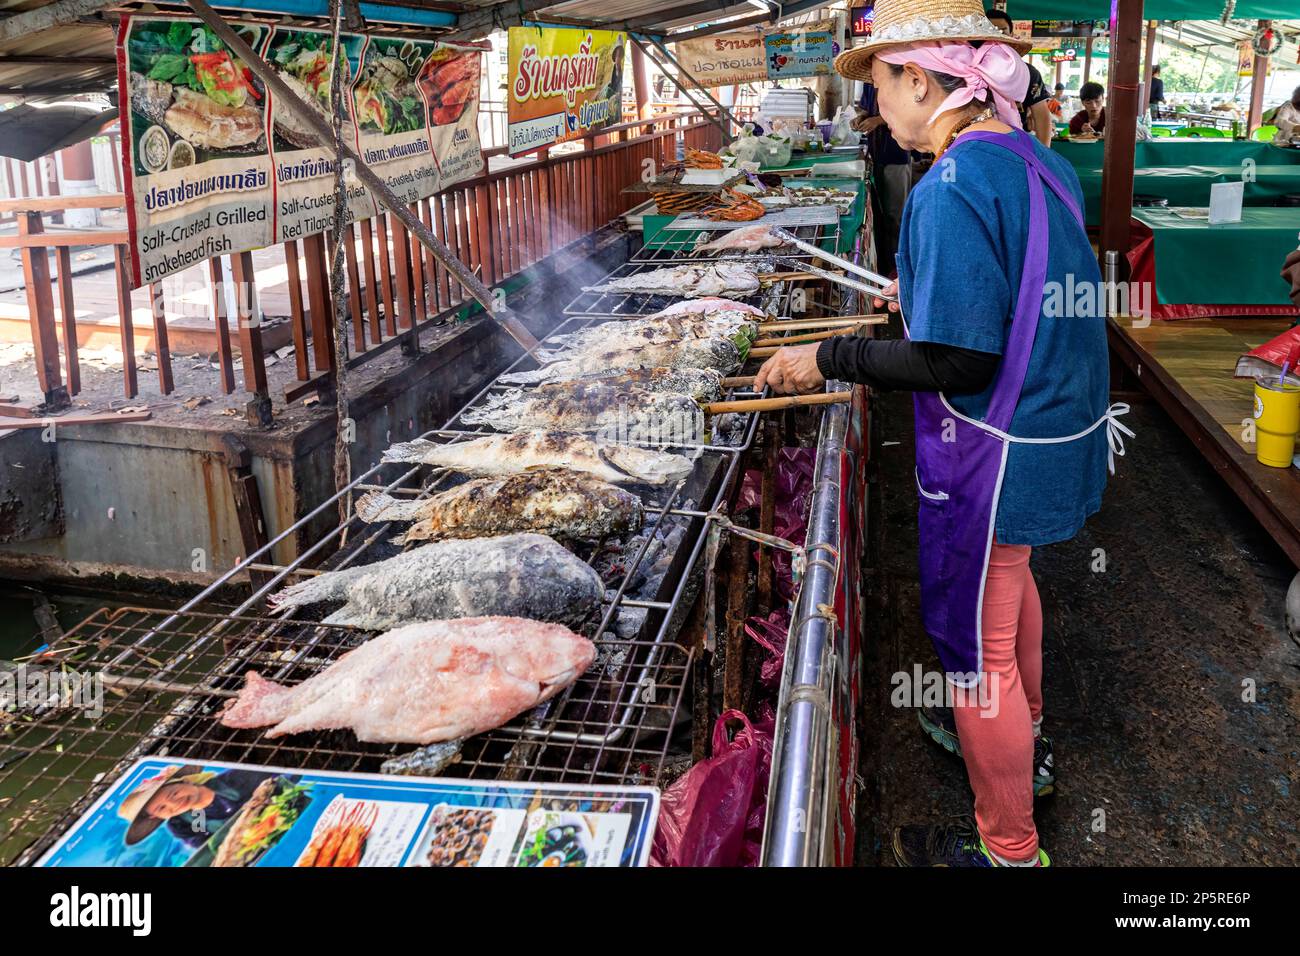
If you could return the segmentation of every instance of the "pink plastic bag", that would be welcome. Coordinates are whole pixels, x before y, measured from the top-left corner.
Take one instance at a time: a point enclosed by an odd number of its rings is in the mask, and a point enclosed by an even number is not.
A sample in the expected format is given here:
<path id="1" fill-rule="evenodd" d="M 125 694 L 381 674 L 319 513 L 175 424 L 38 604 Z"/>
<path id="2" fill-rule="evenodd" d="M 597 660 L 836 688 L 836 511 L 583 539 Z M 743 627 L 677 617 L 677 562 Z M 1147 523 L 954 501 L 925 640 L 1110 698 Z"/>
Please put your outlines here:
<path id="1" fill-rule="evenodd" d="M 713 729 L 712 756 L 698 763 L 662 793 L 659 818 L 651 858 L 652 866 L 754 866 L 759 861 L 767 788 L 771 767 L 774 720 L 769 711 L 758 724 L 752 724 L 742 712 L 729 709 L 718 718 Z M 727 740 L 727 720 L 739 720 L 743 726 L 733 740 Z"/>
<path id="2" fill-rule="evenodd" d="M 776 468 L 776 482 L 774 490 L 774 534 L 799 545 L 803 545 L 806 534 L 808 506 L 812 490 L 816 448 L 780 448 Z M 790 552 L 775 549 L 772 556 L 777 594 L 784 602 L 792 599 L 794 591 Z M 761 472 L 755 468 L 746 472 L 736 507 L 737 513 L 761 507 Z"/>
<path id="3" fill-rule="evenodd" d="M 759 681 L 764 688 L 774 692 L 779 686 L 783 667 L 785 647 L 787 642 L 790 620 L 788 611 L 784 608 L 779 608 L 770 613 L 766 618 L 756 615 L 745 620 L 744 628 L 746 635 L 766 650 L 767 654 L 760 666 Z"/>

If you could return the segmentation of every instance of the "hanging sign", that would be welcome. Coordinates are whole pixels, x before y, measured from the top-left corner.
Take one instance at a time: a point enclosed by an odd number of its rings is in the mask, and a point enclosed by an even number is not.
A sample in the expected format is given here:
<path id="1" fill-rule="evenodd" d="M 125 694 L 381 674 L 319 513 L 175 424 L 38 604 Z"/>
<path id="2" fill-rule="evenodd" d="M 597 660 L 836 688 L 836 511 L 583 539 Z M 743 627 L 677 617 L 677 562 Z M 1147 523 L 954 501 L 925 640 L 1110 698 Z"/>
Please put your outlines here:
<path id="1" fill-rule="evenodd" d="M 575 139 L 621 122 L 622 94 L 626 34 L 619 32 L 564 28 L 510 27 L 508 33 L 508 79 L 507 110 L 509 155 L 518 155 Z"/>
<path id="2" fill-rule="evenodd" d="M 208 27 L 193 19 L 127 15 L 121 21 L 116 48 L 123 113 L 123 178 L 127 201 L 133 287 L 148 284 L 215 256 L 244 251 L 323 232 L 334 227 L 335 161 L 331 151 L 316 144 L 314 132 L 272 94 Z M 339 38 L 344 69 L 341 116 L 344 138 L 401 198 L 414 202 L 481 172 L 484 167 L 477 130 L 481 45 L 459 45 L 345 33 Z M 235 22 L 232 26 L 256 53 L 277 66 L 287 86 L 332 124 L 332 37 L 325 31 Z M 354 174 L 344 173 L 348 222 L 376 215 L 377 203 Z"/>
<path id="3" fill-rule="evenodd" d="M 757 29 L 731 32 L 674 43 L 674 55 L 683 70 L 699 85 L 705 87 L 725 86 L 764 80 L 767 76 L 766 48 L 763 31 Z"/>
<path id="4" fill-rule="evenodd" d="M 871 38 L 874 19 L 874 6 L 853 6 L 850 10 L 850 35 L 854 38 Z"/>
<path id="5" fill-rule="evenodd" d="M 769 80 L 827 75 L 833 72 L 833 61 L 838 49 L 831 31 L 769 34 L 765 37 L 767 76 Z"/>

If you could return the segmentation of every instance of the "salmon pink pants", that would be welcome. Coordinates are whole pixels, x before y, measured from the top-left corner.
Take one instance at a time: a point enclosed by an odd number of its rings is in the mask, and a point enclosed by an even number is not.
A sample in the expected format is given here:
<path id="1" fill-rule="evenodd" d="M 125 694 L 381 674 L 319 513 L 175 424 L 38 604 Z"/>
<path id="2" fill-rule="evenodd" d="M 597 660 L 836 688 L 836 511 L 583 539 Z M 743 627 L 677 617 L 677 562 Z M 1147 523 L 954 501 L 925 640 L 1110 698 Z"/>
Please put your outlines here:
<path id="1" fill-rule="evenodd" d="M 982 689 L 966 695 L 954 687 L 954 716 L 975 801 L 976 823 L 987 848 L 1003 860 L 1019 862 L 1034 858 L 1038 848 L 1032 797 L 1034 730 L 1042 715 L 1042 613 L 1038 592 L 1029 567 L 1031 547 L 999 544 L 995 541 L 991 549 L 982 609 L 983 657 Z"/>

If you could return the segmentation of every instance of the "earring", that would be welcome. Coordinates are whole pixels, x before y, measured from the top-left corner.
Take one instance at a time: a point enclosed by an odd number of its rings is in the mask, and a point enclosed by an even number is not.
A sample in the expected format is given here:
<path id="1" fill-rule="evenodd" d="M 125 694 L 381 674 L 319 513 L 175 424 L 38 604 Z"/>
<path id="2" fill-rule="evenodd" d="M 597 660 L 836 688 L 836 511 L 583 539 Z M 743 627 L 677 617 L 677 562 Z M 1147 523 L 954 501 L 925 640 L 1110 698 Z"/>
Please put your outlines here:
<path id="1" fill-rule="evenodd" d="M 914 95 L 914 102 L 919 103 L 924 99 L 924 95 L 919 93 Z"/>

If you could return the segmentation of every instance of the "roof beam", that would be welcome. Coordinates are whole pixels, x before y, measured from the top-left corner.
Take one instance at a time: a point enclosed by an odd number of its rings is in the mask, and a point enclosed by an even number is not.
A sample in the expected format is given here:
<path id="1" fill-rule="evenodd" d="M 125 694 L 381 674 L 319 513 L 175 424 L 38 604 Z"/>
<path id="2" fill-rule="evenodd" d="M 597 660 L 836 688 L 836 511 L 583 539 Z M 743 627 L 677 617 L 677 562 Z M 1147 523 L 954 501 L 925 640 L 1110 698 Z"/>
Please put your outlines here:
<path id="1" fill-rule="evenodd" d="M 72 23 L 83 17 L 119 4 L 122 0 L 56 0 L 56 2 L 10 16 L 0 21 L 0 43 L 21 37 L 25 38 L 54 28 Z"/>
<path id="2" fill-rule="evenodd" d="M 521 25 L 532 14 L 547 7 L 556 5 L 563 0 L 511 0 L 463 14 L 459 17 L 456 28 L 439 39 L 449 40 L 469 40 L 482 38 L 497 29 Z"/>
<path id="3" fill-rule="evenodd" d="M 715 11 L 721 14 L 731 7 L 744 5 L 744 0 L 695 0 L 695 2 L 663 8 L 654 13 L 637 16 L 622 21 L 622 25 L 630 30 L 659 25 L 681 18 L 690 17 Z"/>

